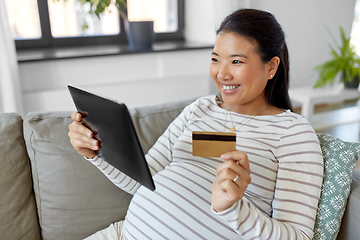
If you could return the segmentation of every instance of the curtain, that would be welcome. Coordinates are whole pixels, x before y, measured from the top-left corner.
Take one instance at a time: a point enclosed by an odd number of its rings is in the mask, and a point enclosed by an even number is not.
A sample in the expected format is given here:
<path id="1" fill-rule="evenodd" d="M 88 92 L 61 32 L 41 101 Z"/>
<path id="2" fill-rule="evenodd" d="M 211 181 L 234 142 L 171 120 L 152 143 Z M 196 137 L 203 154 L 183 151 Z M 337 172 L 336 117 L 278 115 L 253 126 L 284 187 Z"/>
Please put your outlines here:
<path id="1" fill-rule="evenodd" d="M 16 53 L 15 43 L 13 39 L 8 21 L 7 13 L 6 9 L 5 0 L 0 0 L 0 113 L 11 112 L 16 112 L 22 115 L 24 114 L 21 91 Z"/>

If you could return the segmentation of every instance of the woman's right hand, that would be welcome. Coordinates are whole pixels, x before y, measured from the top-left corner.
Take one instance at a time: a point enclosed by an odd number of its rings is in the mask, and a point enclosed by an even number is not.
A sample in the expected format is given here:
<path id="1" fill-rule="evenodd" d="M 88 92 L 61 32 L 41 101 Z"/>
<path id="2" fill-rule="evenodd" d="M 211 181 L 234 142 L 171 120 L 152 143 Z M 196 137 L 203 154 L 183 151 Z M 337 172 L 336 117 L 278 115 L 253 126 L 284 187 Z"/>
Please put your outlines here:
<path id="1" fill-rule="evenodd" d="M 99 142 L 95 139 L 93 138 L 94 134 L 89 128 L 85 127 L 82 123 L 82 118 L 83 118 L 81 114 L 77 112 L 73 112 L 75 113 L 72 113 L 71 117 L 73 121 L 69 126 L 69 131 L 68 136 L 70 137 L 70 141 L 73 147 L 83 156 L 87 158 L 94 158 L 96 155 L 95 151 L 99 149 Z"/>

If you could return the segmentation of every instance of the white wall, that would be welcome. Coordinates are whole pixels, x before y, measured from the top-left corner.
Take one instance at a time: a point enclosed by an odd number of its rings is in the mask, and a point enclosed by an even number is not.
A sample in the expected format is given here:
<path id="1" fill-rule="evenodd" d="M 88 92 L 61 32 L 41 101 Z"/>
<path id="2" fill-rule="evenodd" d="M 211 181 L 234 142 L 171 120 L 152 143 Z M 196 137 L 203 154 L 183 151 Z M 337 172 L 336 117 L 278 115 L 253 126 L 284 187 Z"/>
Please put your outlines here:
<path id="1" fill-rule="evenodd" d="M 33 111 L 74 110 L 74 108 L 66 89 L 66 84 L 72 84 L 121 102 L 125 102 L 129 107 L 141 106 L 169 101 L 174 101 L 208 94 L 216 91 L 209 76 L 208 71 L 211 49 L 193 51 L 154 53 L 88 58 L 21 63 L 19 67 L 26 112 Z M 283 27 L 286 34 L 290 54 L 291 66 L 291 87 L 311 85 L 315 82 L 316 76 L 312 70 L 313 67 L 323 62 L 329 58 L 329 52 L 328 43 L 332 42 L 326 28 L 330 29 L 337 38 L 339 34 L 338 27 L 343 26 L 348 34 L 350 34 L 355 0 L 340 1 L 336 0 L 305 0 L 299 1 L 275 0 L 185 0 L 185 35 L 187 40 L 213 43 L 216 29 L 225 15 L 238 8 L 245 7 L 252 7 L 270 11 L 274 14 Z"/>
<path id="2" fill-rule="evenodd" d="M 251 0 L 185 0 L 185 36 L 187 40 L 192 41 L 207 42 L 214 43 L 216 30 L 219 26 L 225 16 L 229 14 L 236 9 L 248 7 Z"/>
<path id="3" fill-rule="evenodd" d="M 73 85 L 114 100 L 125 103 L 129 108 L 173 101 L 183 100 L 209 94 L 211 82 L 208 72 L 209 57 L 212 49 L 205 49 L 201 50 L 137 54 L 131 55 L 126 55 L 59 60 L 21 63 L 19 67 L 22 82 L 24 103 L 26 112 L 37 111 L 70 110 L 75 109 L 67 89 L 67 84 Z"/>
<path id="4" fill-rule="evenodd" d="M 299 1 L 289 0 L 201 0 L 188 0 L 186 5 L 192 5 L 186 8 L 190 16 L 186 17 L 195 23 L 186 25 L 191 28 L 186 30 L 189 39 L 201 41 L 213 41 L 214 37 L 214 31 L 218 26 L 223 18 L 234 9 L 246 7 L 261 9 L 273 13 L 282 26 L 285 33 L 290 55 L 291 87 L 306 86 L 312 86 L 315 82 L 317 78 L 316 74 L 313 70 L 313 67 L 329 59 L 329 43 L 333 44 L 332 40 L 327 29 L 331 31 L 336 38 L 340 41 L 340 37 L 339 26 L 343 26 L 349 37 L 354 15 L 355 0 L 347 0 L 343 1 L 335 0 L 303 0 Z"/>
<path id="5" fill-rule="evenodd" d="M 355 0 L 337 1 L 339 0 L 307 0 L 297 1 L 275 0 L 270 1 L 264 0 L 256 0 L 251 3 L 257 6 L 261 6 L 262 9 L 272 12 L 277 18 L 282 25 L 287 37 L 291 63 L 291 87 L 313 85 L 317 79 L 317 74 L 313 71 L 313 67 L 322 63 L 330 58 L 329 54 L 330 50 L 328 44 L 334 44 L 328 30 L 337 38 L 340 43 L 340 35 L 339 26 L 343 26 L 348 36 L 350 35 L 354 14 Z"/>

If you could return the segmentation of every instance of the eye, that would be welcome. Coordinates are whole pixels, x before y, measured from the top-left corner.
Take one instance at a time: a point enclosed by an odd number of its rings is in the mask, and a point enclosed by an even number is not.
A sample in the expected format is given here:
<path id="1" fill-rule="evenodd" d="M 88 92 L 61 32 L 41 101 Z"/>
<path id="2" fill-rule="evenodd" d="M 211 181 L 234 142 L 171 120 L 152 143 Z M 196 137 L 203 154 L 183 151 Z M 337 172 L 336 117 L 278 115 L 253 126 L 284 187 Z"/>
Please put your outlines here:
<path id="1" fill-rule="evenodd" d="M 233 62 L 231 63 L 235 64 L 239 64 L 244 63 L 242 61 L 238 60 L 233 60 Z"/>
<path id="2" fill-rule="evenodd" d="M 211 61 L 214 62 L 218 62 L 218 59 L 214 58 L 212 58 Z"/>

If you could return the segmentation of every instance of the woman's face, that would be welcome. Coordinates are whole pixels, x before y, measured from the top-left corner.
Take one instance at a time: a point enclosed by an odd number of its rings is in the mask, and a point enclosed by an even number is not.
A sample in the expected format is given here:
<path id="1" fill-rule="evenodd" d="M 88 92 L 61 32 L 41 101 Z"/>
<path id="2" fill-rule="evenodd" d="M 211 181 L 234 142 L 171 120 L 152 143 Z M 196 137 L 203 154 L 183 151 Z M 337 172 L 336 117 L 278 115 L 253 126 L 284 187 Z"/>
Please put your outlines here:
<path id="1" fill-rule="evenodd" d="M 225 33 L 219 33 L 216 38 L 213 52 L 212 53 L 212 61 L 210 65 L 210 74 L 213 79 L 216 86 L 220 92 L 225 103 L 234 110 L 242 111 L 245 114 L 256 114 L 263 109 L 266 105 L 265 87 L 272 74 L 276 74 L 271 69 L 270 63 L 263 63 L 259 55 L 256 51 L 256 47 L 255 43 L 251 42 L 246 38 L 238 34 L 230 32 Z"/>

